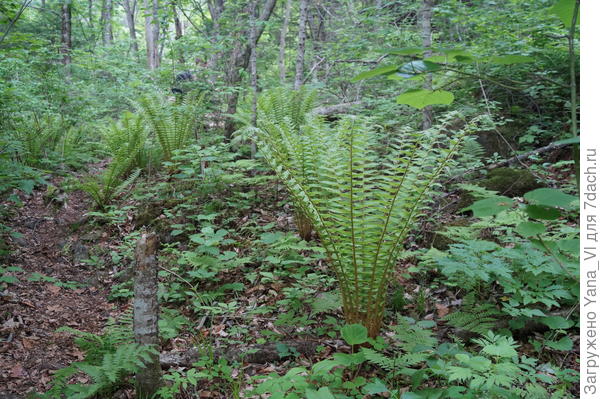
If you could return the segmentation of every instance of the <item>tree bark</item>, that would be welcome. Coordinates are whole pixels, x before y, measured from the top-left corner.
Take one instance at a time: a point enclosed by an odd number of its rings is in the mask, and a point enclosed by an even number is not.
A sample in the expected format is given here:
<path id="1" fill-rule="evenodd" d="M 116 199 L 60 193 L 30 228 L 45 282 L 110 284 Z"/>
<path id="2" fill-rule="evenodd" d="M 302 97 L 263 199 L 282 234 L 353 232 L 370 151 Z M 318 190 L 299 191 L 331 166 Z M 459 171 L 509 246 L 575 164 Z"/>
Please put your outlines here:
<path id="1" fill-rule="evenodd" d="M 283 23 L 281 31 L 279 47 L 279 73 L 280 83 L 283 85 L 285 82 L 286 73 L 285 60 L 286 38 L 288 31 L 289 21 L 291 13 L 291 6 L 292 0 L 287 0 L 285 8 L 284 17 Z"/>
<path id="2" fill-rule="evenodd" d="M 147 61 L 149 70 L 154 70 L 159 67 L 160 61 L 159 53 L 158 49 L 159 33 L 158 6 L 158 0 L 144 0 L 144 4 L 146 15 L 145 20 L 146 42 Z"/>
<path id="3" fill-rule="evenodd" d="M 135 252 L 136 264 L 134 283 L 134 300 L 133 304 L 134 320 L 134 335 L 136 344 L 153 346 L 158 350 L 159 343 L 158 326 L 159 315 L 158 290 L 158 267 L 156 255 L 158 247 L 158 239 L 156 234 L 148 234 L 144 233 L 137 243 Z M 138 397 L 143 398 L 151 398 L 160 386 L 161 371 L 158 353 L 151 355 L 151 361 L 146 363 L 144 368 L 136 374 Z"/>
<path id="4" fill-rule="evenodd" d="M 133 1 L 133 4 L 130 3 L 130 0 L 123 0 L 123 4 L 126 15 L 126 19 L 129 31 L 130 41 L 130 48 L 137 58 L 138 56 L 139 49 L 138 45 L 136 32 L 135 27 L 136 0 Z"/>
<path id="5" fill-rule="evenodd" d="M 174 19 L 175 35 L 175 40 L 176 40 L 180 39 L 183 35 L 182 25 L 176 7 L 176 3 L 172 1 L 172 10 Z"/>
<path id="6" fill-rule="evenodd" d="M 224 0 L 208 0 L 207 3 L 211 17 L 212 23 L 212 33 L 210 39 L 211 43 L 216 47 L 218 39 L 220 32 L 220 19 L 222 14 L 224 10 Z M 221 54 L 217 51 L 213 51 L 207 61 L 207 68 L 211 73 L 209 79 L 209 83 L 214 84 L 217 77 L 217 73 L 215 72 L 218 61 Z"/>
<path id="7" fill-rule="evenodd" d="M 568 36 L 569 52 L 570 88 L 570 105 L 571 133 L 573 137 L 579 136 L 578 119 L 577 113 L 578 107 L 577 85 L 575 61 L 576 57 L 575 52 L 575 47 L 574 43 L 578 17 L 579 16 L 580 0 L 576 0 L 574 6 L 572 18 Z M 575 173 L 578 191 L 580 191 L 580 162 L 579 155 L 580 149 L 578 145 L 575 145 L 572 153 L 575 164 Z"/>
<path id="8" fill-rule="evenodd" d="M 251 122 L 253 127 L 256 127 L 257 123 L 257 103 L 258 89 L 257 66 L 257 56 L 256 23 L 256 6 L 257 0 L 252 0 L 250 7 L 250 16 L 251 20 L 250 27 L 249 43 L 251 48 L 249 64 L 250 68 L 250 74 L 252 93 L 252 111 Z M 251 157 L 255 159 L 256 151 L 256 144 L 253 140 L 251 144 Z"/>
<path id="9" fill-rule="evenodd" d="M 317 83 L 318 79 L 318 73 L 323 60 L 320 56 L 323 43 L 326 41 L 327 36 L 325 28 L 325 19 L 326 11 L 320 2 L 312 6 L 312 12 L 309 12 L 308 25 L 310 29 L 312 43 L 314 55 L 311 69 L 309 75 L 312 75 L 312 80 Z M 304 79 L 308 79 L 308 75 L 307 77 Z"/>
<path id="10" fill-rule="evenodd" d="M 113 5 L 112 0 L 103 0 L 102 3 L 101 17 L 103 45 L 108 45 L 112 44 L 113 40 L 112 21 L 112 13 Z"/>
<path id="11" fill-rule="evenodd" d="M 304 60 L 305 52 L 306 32 L 306 28 L 308 13 L 308 0 L 300 0 L 299 32 L 298 33 L 298 46 L 295 72 L 294 89 L 297 90 L 302 86 L 303 80 Z"/>
<path id="12" fill-rule="evenodd" d="M 240 71 L 248 67 L 251 49 L 249 43 L 244 45 L 238 42 L 231 54 L 230 59 L 225 78 L 226 84 L 230 87 L 236 87 L 240 82 L 241 78 Z M 277 0 L 265 0 L 257 22 L 256 34 L 255 41 L 258 42 L 264 30 L 265 23 L 271 16 Z M 227 114 L 232 115 L 236 113 L 239 94 L 236 89 L 227 99 Z M 229 140 L 235 129 L 235 121 L 231 118 L 227 118 L 225 125 L 225 139 Z"/>
<path id="13" fill-rule="evenodd" d="M 421 26 L 422 30 L 421 34 L 422 38 L 422 45 L 425 49 L 423 56 L 424 59 L 429 57 L 433 54 L 431 50 L 432 38 L 431 22 L 432 14 L 432 9 L 434 5 L 434 0 L 423 0 L 423 3 L 421 11 Z M 423 115 L 422 128 L 424 130 L 431 128 L 433 121 L 433 113 L 431 105 L 423 108 L 422 115 Z M 428 90 L 432 90 L 432 74 L 428 73 L 425 77 L 424 88 Z"/>
<path id="14" fill-rule="evenodd" d="M 64 0 L 62 4 L 61 11 L 61 43 L 60 52 L 63 56 L 62 61 L 63 65 L 67 66 L 67 65 L 71 64 L 72 36 L 71 22 L 72 20 L 71 4 L 71 0 Z"/>

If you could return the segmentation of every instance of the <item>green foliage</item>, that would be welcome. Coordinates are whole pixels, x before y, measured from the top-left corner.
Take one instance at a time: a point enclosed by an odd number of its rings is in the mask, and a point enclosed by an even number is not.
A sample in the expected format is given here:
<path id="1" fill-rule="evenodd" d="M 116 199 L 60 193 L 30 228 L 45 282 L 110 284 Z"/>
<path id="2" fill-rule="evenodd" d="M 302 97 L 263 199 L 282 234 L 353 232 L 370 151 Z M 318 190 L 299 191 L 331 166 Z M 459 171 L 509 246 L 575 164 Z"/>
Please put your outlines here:
<path id="1" fill-rule="evenodd" d="M 258 129 L 258 141 L 262 154 L 278 174 L 294 198 L 295 206 L 310 218 L 327 251 L 339 280 L 346 320 L 349 324 L 360 323 L 368 327 L 370 336 L 377 335 L 383 315 L 384 295 L 390 271 L 402 251 L 402 242 L 427 201 L 426 193 L 431 189 L 460 145 L 463 132 L 459 132 L 453 138 L 433 133 L 405 133 L 388 139 L 384 146 L 379 143 L 365 121 L 358 118 L 345 118 L 332 128 L 317 118 L 313 118 L 297 133 L 288 128 Z"/>
<path id="2" fill-rule="evenodd" d="M 157 353 L 156 349 L 138 345 L 133 343 L 132 322 L 132 312 L 127 312 L 118 320 L 110 319 L 102 335 L 98 335 L 73 329 L 69 327 L 62 327 L 57 331 L 70 333 L 76 336 L 75 342 L 86 354 L 84 362 L 76 362 L 56 372 L 50 388 L 44 395 L 37 395 L 42 398 L 63 399 L 61 398 L 78 399 L 90 398 L 102 393 L 106 395 L 125 380 L 125 378 L 144 367 L 144 363 L 151 360 L 150 356 Z M 92 380 L 92 384 L 69 384 L 69 380 L 74 376 L 83 372 Z"/>
<path id="3" fill-rule="evenodd" d="M 75 362 L 68 367 L 60 370 L 56 374 L 49 391 L 38 397 L 45 398 L 55 398 L 82 399 L 94 397 L 102 392 L 105 392 L 121 383 L 126 376 L 133 374 L 144 367 L 144 362 L 149 362 L 151 359 L 150 355 L 156 353 L 156 350 L 134 344 L 126 344 L 118 346 L 114 353 L 105 353 L 102 358 L 100 364 L 93 364 L 86 362 Z M 89 376 L 92 380 L 92 384 L 68 384 L 68 380 L 74 375 L 79 373 L 83 373 Z"/>
<path id="4" fill-rule="evenodd" d="M 106 207 L 112 200 L 115 196 L 121 193 L 131 185 L 137 178 L 142 170 L 136 169 L 125 179 L 122 178 L 125 169 L 129 169 L 130 159 L 125 160 L 115 160 L 108 166 L 107 170 L 97 177 L 91 177 L 81 185 L 81 189 L 90 195 L 92 199 L 95 203 L 99 210 L 104 211 Z"/>
<path id="5" fill-rule="evenodd" d="M 458 329 L 472 332 L 482 334 L 495 329 L 499 318 L 504 315 L 494 305 L 484 302 L 478 301 L 474 293 L 470 293 L 464 297 L 460 309 L 445 316 L 444 319 L 452 326 Z"/>
<path id="6" fill-rule="evenodd" d="M 162 149 L 163 159 L 167 161 L 171 160 L 176 150 L 184 148 L 189 142 L 193 134 L 197 134 L 199 127 L 198 123 L 202 116 L 202 104 L 204 95 L 193 92 L 189 92 L 181 101 L 173 102 L 155 95 L 147 95 L 140 98 L 137 103 L 137 107 L 150 129 L 152 135 L 158 142 Z"/>

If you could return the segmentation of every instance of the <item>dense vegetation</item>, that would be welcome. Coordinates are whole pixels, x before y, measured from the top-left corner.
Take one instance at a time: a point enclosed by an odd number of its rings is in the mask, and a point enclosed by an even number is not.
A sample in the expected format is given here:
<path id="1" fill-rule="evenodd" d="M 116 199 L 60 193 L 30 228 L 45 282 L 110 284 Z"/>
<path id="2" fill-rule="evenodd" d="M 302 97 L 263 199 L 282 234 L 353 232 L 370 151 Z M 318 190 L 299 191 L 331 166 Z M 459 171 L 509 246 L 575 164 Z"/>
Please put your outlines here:
<path id="1" fill-rule="evenodd" d="M 162 379 L 154 398 L 421 398 L 577 398 L 578 386 L 579 231 L 578 190 L 579 0 L 143 0 L 10 0 L 0 3 L 0 333 L 2 337 L 0 393 L 50 398 L 77 398 L 150 396 L 139 377 L 161 353 Z M 158 236 L 159 347 L 140 345 L 134 330 L 133 287 L 140 242 Z"/>

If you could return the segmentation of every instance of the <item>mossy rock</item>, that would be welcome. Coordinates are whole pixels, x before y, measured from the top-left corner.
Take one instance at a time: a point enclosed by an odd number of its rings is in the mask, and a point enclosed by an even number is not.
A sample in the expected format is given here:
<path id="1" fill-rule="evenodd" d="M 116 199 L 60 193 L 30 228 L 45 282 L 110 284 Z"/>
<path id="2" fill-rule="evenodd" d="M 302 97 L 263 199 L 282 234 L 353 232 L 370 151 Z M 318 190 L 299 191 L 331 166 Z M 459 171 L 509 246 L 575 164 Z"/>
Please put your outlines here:
<path id="1" fill-rule="evenodd" d="M 500 195 L 504 195 L 510 197 L 520 197 L 528 192 L 544 186 L 538 182 L 532 173 L 527 170 L 505 167 L 494 169 L 489 172 L 488 176 L 483 180 L 477 183 L 480 186 L 490 190 L 498 192 Z"/>
<path id="2" fill-rule="evenodd" d="M 430 246 L 436 249 L 443 251 L 448 250 L 449 246 L 458 242 L 444 235 L 436 233 L 432 237 Z M 437 231 L 442 231 L 449 227 L 459 226 L 460 227 L 464 227 L 470 225 L 471 221 L 467 218 L 459 218 L 447 223 L 446 222 L 443 226 L 439 226 L 440 230 Z"/>

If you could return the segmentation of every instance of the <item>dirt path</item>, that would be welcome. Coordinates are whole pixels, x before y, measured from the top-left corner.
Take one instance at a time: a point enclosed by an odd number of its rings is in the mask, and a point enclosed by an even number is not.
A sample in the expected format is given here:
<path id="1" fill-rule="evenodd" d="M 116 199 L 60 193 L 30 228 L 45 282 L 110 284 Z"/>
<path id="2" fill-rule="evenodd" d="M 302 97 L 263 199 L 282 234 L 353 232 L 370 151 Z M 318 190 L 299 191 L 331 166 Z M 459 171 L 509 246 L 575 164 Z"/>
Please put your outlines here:
<path id="1" fill-rule="evenodd" d="M 112 308 L 106 299 L 108 288 L 98 281 L 98 274 L 93 267 L 80 262 L 87 257 L 86 250 L 73 226 L 82 221 L 89 204 L 82 192 L 65 193 L 60 201 L 44 199 L 44 191 L 37 191 L 23 199 L 23 204 L 11 221 L 12 228 L 23 236 L 12 240 L 10 257 L 4 265 L 20 267 L 22 271 L 9 273 L 20 280 L 8 286 L 5 291 L 0 291 L 0 398 L 24 397 L 27 392 L 46 390 L 54 372 L 74 361 L 83 360 L 82 354 L 74 344 L 71 335 L 55 332 L 58 327 L 65 326 L 96 333 L 101 331 Z"/>

